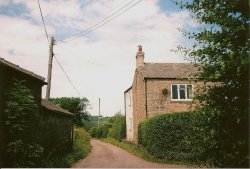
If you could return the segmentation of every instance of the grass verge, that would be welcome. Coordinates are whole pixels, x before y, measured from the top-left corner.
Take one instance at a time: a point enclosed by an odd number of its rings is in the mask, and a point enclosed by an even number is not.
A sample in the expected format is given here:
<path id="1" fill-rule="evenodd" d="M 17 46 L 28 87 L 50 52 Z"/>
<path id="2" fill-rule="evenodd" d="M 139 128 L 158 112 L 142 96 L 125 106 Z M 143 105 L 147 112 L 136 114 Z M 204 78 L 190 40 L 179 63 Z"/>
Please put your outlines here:
<path id="1" fill-rule="evenodd" d="M 112 144 L 121 148 L 131 153 L 144 159 L 148 161 L 160 163 L 167 164 L 187 165 L 184 163 L 173 161 L 158 159 L 157 159 L 151 155 L 145 150 L 140 146 L 128 142 L 122 141 L 121 142 L 113 138 L 108 138 L 100 139 L 104 142 Z"/>
<path id="2" fill-rule="evenodd" d="M 73 147 L 71 151 L 71 152 L 68 153 L 63 155 L 53 157 L 46 160 L 45 163 L 46 168 L 67 168 L 72 166 L 72 164 L 73 164 L 81 159 L 85 158 L 90 152 L 91 151 L 91 147 L 90 143 L 91 137 L 84 129 L 80 128 L 75 128 L 74 131 L 74 138 Z"/>

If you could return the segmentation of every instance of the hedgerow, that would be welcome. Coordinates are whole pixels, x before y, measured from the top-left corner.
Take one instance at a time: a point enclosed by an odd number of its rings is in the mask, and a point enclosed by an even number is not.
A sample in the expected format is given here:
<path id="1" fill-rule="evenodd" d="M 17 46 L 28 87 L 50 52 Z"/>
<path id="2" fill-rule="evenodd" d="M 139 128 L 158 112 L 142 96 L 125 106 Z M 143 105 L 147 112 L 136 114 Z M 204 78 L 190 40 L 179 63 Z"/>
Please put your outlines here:
<path id="1" fill-rule="evenodd" d="M 138 143 L 144 147 L 148 152 L 158 159 L 178 161 L 186 162 L 196 164 L 206 165 L 211 167 L 230 166 L 239 166 L 246 167 L 250 158 L 246 156 L 243 149 L 235 149 L 235 153 L 226 154 L 230 161 L 222 156 L 218 156 L 229 151 L 220 146 L 223 140 L 225 141 L 224 135 L 225 131 L 220 128 L 223 118 L 222 120 L 218 114 L 222 114 L 216 110 L 204 109 L 195 112 L 182 112 L 155 116 L 140 123 L 138 133 Z M 236 143 L 228 139 L 228 145 L 233 145 Z"/>
<path id="2" fill-rule="evenodd" d="M 126 137 L 126 121 L 125 116 L 118 114 L 114 116 L 108 121 L 111 123 L 111 128 L 109 130 L 108 136 L 116 139 L 120 141 Z"/>
<path id="3" fill-rule="evenodd" d="M 147 120 L 143 122 L 139 125 L 139 143 L 149 152 L 157 158 L 169 160 L 175 160 L 188 161 L 192 155 L 190 151 L 192 145 L 191 145 L 189 141 L 193 134 L 195 133 L 189 132 L 193 130 L 191 129 L 192 113 L 187 112 L 183 113 L 176 113 L 157 116 Z"/>
<path id="4" fill-rule="evenodd" d="M 111 137 L 116 139 L 120 141 L 126 137 L 126 121 L 124 116 L 120 114 L 116 114 L 116 115 L 110 118 L 107 123 L 103 124 L 98 127 L 93 127 L 88 131 L 92 137 L 97 138 L 104 138 Z"/>

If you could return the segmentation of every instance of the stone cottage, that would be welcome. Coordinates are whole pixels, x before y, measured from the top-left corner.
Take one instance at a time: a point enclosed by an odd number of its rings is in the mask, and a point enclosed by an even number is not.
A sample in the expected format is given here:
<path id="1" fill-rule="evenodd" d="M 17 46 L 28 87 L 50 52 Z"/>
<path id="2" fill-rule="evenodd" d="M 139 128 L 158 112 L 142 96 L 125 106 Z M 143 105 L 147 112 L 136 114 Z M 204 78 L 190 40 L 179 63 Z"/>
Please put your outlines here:
<path id="1" fill-rule="evenodd" d="M 197 69 L 193 64 L 189 63 L 144 63 L 144 53 L 140 45 L 138 51 L 136 55 L 136 68 L 133 82 L 132 86 L 127 89 L 124 93 L 125 107 L 127 139 L 129 141 L 138 142 L 138 126 L 140 122 L 155 115 L 166 113 L 186 111 L 191 110 L 194 106 L 193 97 L 193 93 L 198 86 L 203 85 L 202 81 L 191 82 L 189 79 L 197 70 Z"/>
<path id="2" fill-rule="evenodd" d="M 30 89 L 35 100 L 35 102 L 38 107 L 37 113 L 39 116 L 39 122 L 44 129 L 47 128 L 47 132 L 41 132 L 40 138 L 41 142 L 46 142 L 47 135 L 55 135 L 54 132 L 59 133 L 60 137 L 55 137 L 54 141 L 63 142 L 72 142 L 73 131 L 73 127 L 72 118 L 73 114 L 47 101 L 41 99 L 42 93 L 42 87 L 47 84 L 44 78 L 32 72 L 22 68 L 0 57 L 0 166 L 2 167 L 6 166 L 4 157 L 3 153 L 6 146 L 6 140 L 8 133 L 5 133 L 4 127 L 4 121 L 6 117 L 4 112 L 5 108 L 6 96 L 6 91 L 11 87 L 13 83 L 13 79 L 19 80 L 25 80 L 26 84 L 26 87 Z"/>

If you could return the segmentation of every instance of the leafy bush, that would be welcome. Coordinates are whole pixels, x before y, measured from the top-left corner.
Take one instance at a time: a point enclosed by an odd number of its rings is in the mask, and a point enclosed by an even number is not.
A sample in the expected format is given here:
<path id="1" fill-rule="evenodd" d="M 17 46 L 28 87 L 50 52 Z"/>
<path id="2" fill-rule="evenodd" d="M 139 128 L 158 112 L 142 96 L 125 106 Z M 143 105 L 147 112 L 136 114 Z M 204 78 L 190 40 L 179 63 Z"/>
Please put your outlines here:
<path id="1" fill-rule="evenodd" d="M 193 128 L 194 133 L 197 133 L 192 141 L 195 145 L 192 150 L 197 160 L 207 162 L 210 166 L 221 167 L 226 167 L 239 168 L 249 167 L 249 149 L 248 145 L 249 143 L 248 138 L 242 139 L 247 136 L 242 137 L 237 137 L 245 134 L 248 129 L 249 128 L 239 125 L 240 123 L 235 120 L 235 116 L 233 117 L 228 113 L 224 111 L 219 111 L 214 108 L 205 107 L 195 113 L 193 119 L 194 123 Z M 233 118 L 235 121 L 232 125 Z"/>
<path id="2" fill-rule="evenodd" d="M 84 120 L 84 128 L 87 132 L 88 131 L 93 127 L 98 127 L 98 122 L 99 124 L 99 125 L 103 125 L 103 124 L 107 123 L 110 118 L 111 117 L 106 117 L 98 116 L 100 117 L 96 116 L 89 116 L 87 120 Z"/>
<path id="3" fill-rule="evenodd" d="M 96 138 L 97 137 L 97 133 L 98 127 L 93 127 L 88 130 L 88 131 L 91 136 L 91 137 Z"/>
<path id="4" fill-rule="evenodd" d="M 91 136 L 95 138 L 106 138 L 108 134 L 109 130 L 109 129 L 111 126 L 111 124 L 107 123 L 105 123 L 98 127 L 93 127 L 88 131 Z"/>
<path id="5" fill-rule="evenodd" d="M 92 137 L 97 138 L 104 138 L 111 137 L 116 139 L 120 141 L 126 137 L 126 123 L 125 118 L 124 116 L 120 114 L 116 114 L 115 116 L 111 117 L 108 121 L 108 122 L 103 124 L 98 127 L 93 127 L 88 131 Z"/>
<path id="6" fill-rule="evenodd" d="M 124 116 L 120 114 L 116 114 L 116 115 L 112 117 L 109 121 L 110 124 L 111 122 L 111 128 L 109 130 L 108 136 L 111 137 L 112 137 L 120 141 L 126 137 L 126 121 L 125 116 Z"/>
<path id="7" fill-rule="evenodd" d="M 45 165 L 42 167 L 50 168 L 48 167 L 55 168 L 64 168 L 71 167 L 72 164 L 85 157 L 90 153 L 91 147 L 90 143 L 91 137 L 88 132 L 81 128 L 75 128 L 74 131 L 74 137 L 73 148 L 71 152 L 65 154 L 52 157 L 53 158 L 49 157 L 46 159 L 45 159 L 43 163 Z"/>
<path id="8" fill-rule="evenodd" d="M 39 122 L 38 115 L 39 110 L 34 97 L 31 90 L 26 87 L 26 81 L 20 81 L 14 80 L 13 84 L 10 88 L 6 93 L 7 98 L 6 100 L 4 114 L 5 115 L 4 122 L 5 131 L 6 135 L 5 135 L 7 143 L 4 148 L 5 158 L 5 165 L 9 167 L 35 167 L 39 166 L 41 157 L 43 153 L 43 147 L 38 144 L 38 132 L 36 131 L 39 127 L 38 120 Z"/>
<path id="9" fill-rule="evenodd" d="M 220 112 L 209 109 L 204 109 L 194 112 L 184 112 L 161 115 L 153 117 L 140 123 L 138 134 L 138 142 L 151 154 L 158 159 L 179 161 L 210 166 L 215 167 L 236 164 L 235 166 L 248 167 L 248 156 L 244 153 L 245 149 L 235 149 L 235 153 L 227 154 L 228 150 L 224 149 L 221 144 L 221 140 L 225 140 L 225 130 L 220 130 L 221 120 L 219 117 Z M 228 145 L 234 145 L 234 142 L 229 142 L 232 140 L 228 140 Z M 231 160 L 231 164 L 227 161 L 229 160 L 225 158 L 225 154 Z M 231 147 L 227 148 L 231 150 Z M 224 156 L 220 155 L 224 153 Z"/>
<path id="10" fill-rule="evenodd" d="M 172 160 L 178 160 L 185 161 L 189 160 L 190 156 L 191 156 L 190 152 L 191 146 L 187 141 L 194 133 L 190 132 L 191 130 L 191 126 L 192 114 L 188 112 L 183 113 L 176 113 L 156 116 L 141 123 L 139 127 L 139 131 L 138 135 L 139 143 L 149 152 L 157 158 L 161 159 Z"/>

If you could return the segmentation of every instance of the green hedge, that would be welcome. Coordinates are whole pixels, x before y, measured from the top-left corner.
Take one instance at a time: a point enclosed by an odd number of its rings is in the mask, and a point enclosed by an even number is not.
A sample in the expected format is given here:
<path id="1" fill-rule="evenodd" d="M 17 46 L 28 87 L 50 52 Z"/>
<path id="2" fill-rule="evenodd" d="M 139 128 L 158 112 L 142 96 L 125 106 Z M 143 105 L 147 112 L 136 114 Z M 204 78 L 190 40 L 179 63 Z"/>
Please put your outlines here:
<path id="1" fill-rule="evenodd" d="M 109 128 L 112 126 L 108 123 L 105 123 L 98 127 L 94 127 L 90 128 L 90 130 L 88 131 L 90 135 L 94 138 L 106 138 L 108 134 L 109 130 Z"/>
<path id="2" fill-rule="evenodd" d="M 211 167 L 245 167 L 249 166 L 249 157 L 245 152 L 248 148 L 247 140 L 242 140 L 241 142 L 237 142 L 233 139 L 228 139 L 229 137 L 233 138 L 235 133 L 229 131 L 221 126 L 225 123 L 222 113 L 215 110 L 205 110 L 194 112 L 185 112 L 166 114 L 153 117 L 140 123 L 138 134 L 138 141 L 150 154 L 159 159 L 185 162 L 210 166 Z M 227 145 L 232 145 L 225 149 L 222 143 L 227 142 Z M 233 145 L 238 145 L 241 144 L 240 149 Z M 230 152 L 230 150 L 234 147 L 234 151 Z"/>
<path id="3" fill-rule="evenodd" d="M 192 152 L 190 152 L 192 146 L 189 141 L 190 139 L 195 133 L 189 131 L 192 131 L 191 127 L 192 115 L 194 114 L 187 112 L 183 113 L 176 113 L 157 116 L 152 118 L 145 121 L 139 125 L 139 143 L 149 152 L 157 158 L 169 160 L 174 160 L 189 161 L 190 158 L 192 158 Z"/>
<path id="4" fill-rule="evenodd" d="M 111 137 L 116 139 L 120 141 L 126 137 L 126 121 L 124 116 L 120 114 L 116 114 L 116 115 L 110 118 L 107 123 L 103 124 L 98 127 L 93 127 L 88 131 L 92 137 L 97 138 L 104 138 Z"/>
<path id="5" fill-rule="evenodd" d="M 119 114 L 115 116 L 109 120 L 111 124 L 112 124 L 110 129 L 109 130 L 108 136 L 116 139 L 120 141 L 126 137 L 126 121 L 125 117 L 126 116 L 120 115 Z"/>

